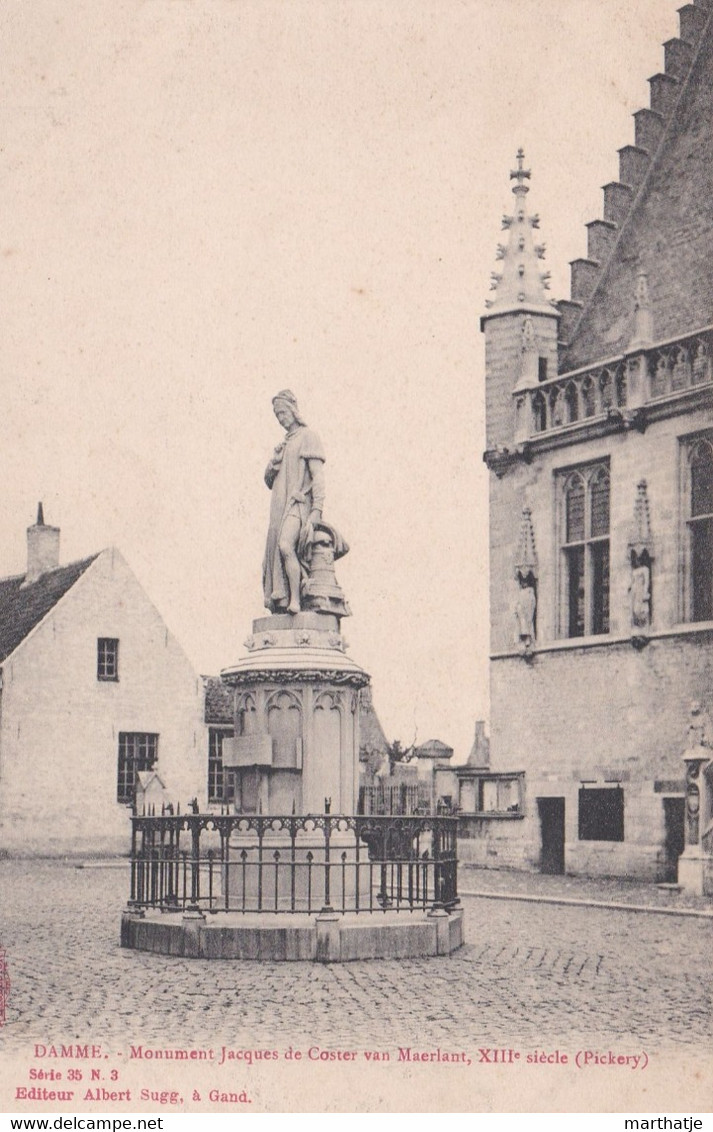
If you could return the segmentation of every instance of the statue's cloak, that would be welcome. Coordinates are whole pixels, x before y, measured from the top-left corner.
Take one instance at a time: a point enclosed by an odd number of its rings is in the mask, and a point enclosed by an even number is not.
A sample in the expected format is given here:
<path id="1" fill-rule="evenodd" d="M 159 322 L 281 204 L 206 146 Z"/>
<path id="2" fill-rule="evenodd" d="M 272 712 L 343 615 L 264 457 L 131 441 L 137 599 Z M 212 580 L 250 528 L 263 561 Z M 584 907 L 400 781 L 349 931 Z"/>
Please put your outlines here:
<path id="1" fill-rule="evenodd" d="M 300 523 L 300 543 L 313 506 L 311 478 L 308 461 L 317 460 L 324 462 L 325 458 L 322 444 L 316 433 L 306 426 L 298 425 L 277 448 L 264 477 L 272 493 L 269 525 L 263 567 L 264 600 L 266 607 L 275 612 L 285 608 L 289 599 L 289 587 L 279 550 L 279 539 L 283 524 L 288 516 L 298 516 Z"/>

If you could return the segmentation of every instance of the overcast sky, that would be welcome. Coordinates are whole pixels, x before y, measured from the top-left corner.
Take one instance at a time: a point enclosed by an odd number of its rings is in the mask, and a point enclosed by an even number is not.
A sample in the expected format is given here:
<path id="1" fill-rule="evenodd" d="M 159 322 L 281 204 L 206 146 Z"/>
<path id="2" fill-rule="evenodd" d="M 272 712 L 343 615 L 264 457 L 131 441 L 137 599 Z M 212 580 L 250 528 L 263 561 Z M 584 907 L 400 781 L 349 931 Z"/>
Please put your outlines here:
<path id="1" fill-rule="evenodd" d="M 586 254 L 585 222 L 601 216 L 601 185 L 617 178 L 617 148 L 634 141 L 631 112 L 648 103 L 648 77 L 663 68 L 662 42 L 678 33 L 675 0 L 278 0 L 5 0 L 2 12 L 2 303 L 0 447 L 5 485 L 0 510 L 0 574 L 25 569 L 25 530 L 42 498 L 46 520 L 61 527 L 63 562 L 117 544 L 199 671 L 215 673 L 239 658 L 253 618 L 262 615 L 261 566 L 269 503 L 263 469 L 282 433 L 271 412 L 271 395 L 289 385 L 326 448 L 327 514 L 353 547 L 337 569 L 354 614 L 343 626 L 352 657 L 372 673 L 376 704 L 389 737 L 446 740 L 465 759 L 476 718 L 488 716 L 487 475 L 483 465 L 483 340 L 479 330 L 503 212 L 510 209 L 509 171 L 521 144 L 532 172 L 530 204 L 540 215 L 554 297 L 569 296 L 568 260 Z"/>

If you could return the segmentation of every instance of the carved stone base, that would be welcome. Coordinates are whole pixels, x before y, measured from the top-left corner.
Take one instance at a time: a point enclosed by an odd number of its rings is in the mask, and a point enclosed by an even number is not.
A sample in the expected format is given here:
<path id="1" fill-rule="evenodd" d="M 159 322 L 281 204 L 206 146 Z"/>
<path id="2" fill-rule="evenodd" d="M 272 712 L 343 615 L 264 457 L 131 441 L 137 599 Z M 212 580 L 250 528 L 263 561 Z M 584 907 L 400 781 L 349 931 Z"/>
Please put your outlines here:
<path id="1" fill-rule="evenodd" d="M 332 812 L 353 813 L 357 804 L 360 689 L 369 683 L 369 675 L 347 656 L 337 614 L 305 611 L 298 614 L 278 614 L 257 619 L 246 645 L 250 653 L 221 674 L 224 681 L 235 688 L 235 740 L 223 740 L 223 765 L 234 778 L 238 811 L 270 813 L 324 813 L 330 803 Z"/>

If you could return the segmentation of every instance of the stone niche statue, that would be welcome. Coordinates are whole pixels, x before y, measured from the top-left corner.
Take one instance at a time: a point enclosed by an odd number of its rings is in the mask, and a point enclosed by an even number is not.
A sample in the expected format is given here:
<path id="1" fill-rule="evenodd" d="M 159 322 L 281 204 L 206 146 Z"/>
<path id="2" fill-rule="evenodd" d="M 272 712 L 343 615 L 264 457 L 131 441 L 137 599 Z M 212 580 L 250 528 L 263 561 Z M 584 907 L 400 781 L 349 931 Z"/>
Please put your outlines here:
<path id="1" fill-rule="evenodd" d="M 713 804 L 710 781 L 705 774 L 701 776 L 701 768 L 710 765 L 713 754 L 713 726 L 708 712 L 704 710 L 699 701 L 693 701 L 690 705 L 690 715 L 686 738 L 686 749 L 683 755 L 686 766 L 686 800 L 687 844 L 696 846 L 699 842 L 701 811 L 705 822 L 709 821 Z"/>
<path id="2" fill-rule="evenodd" d="M 348 552 L 348 546 L 336 529 L 323 520 L 323 511 L 325 496 L 324 453 L 321 441 L 315 432 L 307 426 L 300 413 L 295 395 L 289 390 L 283 390 L 273 398 L 274 413 L 286 434 L 273 453 L 265 472 L 265 481 L 272 494 L 269 523 L 263 567 L 264 603 L 272 613 L 327 612 L 341 616 L 348 615 L 349 610 L 334 573 L 334 561 Z"/>
<path id="3" fill-rule="evenodd" d="M 630 562 L 630 574 L 628 590 L 630 605 L 631 625 L 634 630 L 647 629 L 651 623 L 651 611 L 652 563 L 654 547 L 651 531 L 647 483 L 645 479 L 638 481 L 633 518 L 628 545 L 628 551 Z"/>
<path id="4" fill-rule="evenodd" d="M 521 645 L 524 649 L 529 650 L 533 647 L 535 636 L 535 619 L 537 604 L 534 576 L 529 572 L 526 576 L 518 575 L 517 581 L 519 586 L 515 603 L 516 637 L 516 643 Z"/>
<path id="5" fill-rule="evenodd" d="M 514 604 L 515 632 L 515 644 L 521 648 L 526 659 L 531 658 L 536 638 L 537 590 L 538 562 L 530 507 L 525 507 L 522 512 L 517 551 L 514 564 L 514 574 L 517 584 L 516 598 Z"/>
<path id="6" fill-rule="evenodd" d="M 651 615 L 651 570 L 648 556 L 646 552 L 638 559 L 632 552 L 631 561 L 631 572 L 629 589 L 632 628 L 645 628 L 650 625 Z"/>
<path id="7" fill-rule="evenodd" d="M 683 757 L 698 757 L 702 759 L 708 759 L 713 758 L 713 725 L 709 714 L 703 708 L 699 701 L 692 701 L 689 710 L 690 717 L 686 737 L 686 751 Z"/>

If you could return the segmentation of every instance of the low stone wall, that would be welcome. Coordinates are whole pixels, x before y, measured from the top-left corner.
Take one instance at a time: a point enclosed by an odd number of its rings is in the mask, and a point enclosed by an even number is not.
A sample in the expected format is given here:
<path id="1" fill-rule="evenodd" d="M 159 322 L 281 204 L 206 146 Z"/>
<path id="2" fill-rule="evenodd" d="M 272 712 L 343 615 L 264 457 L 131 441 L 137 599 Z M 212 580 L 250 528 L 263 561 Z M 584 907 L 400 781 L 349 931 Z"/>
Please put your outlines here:
<path id="1" fill-rule="evenodd" d="M 515 868 L 519 869 L 536 868 L 538 863 L 539 847 L 530 847 L 524 838 L 525 824 L 523 820 L 501 819 L 476 815 L 461 815 L 458 824 L 458 853 L 459 863 L 487 868 Z"/>
<path id="2" fill-rule="evenodd" d="M 423 957 L 450 954 L 463 944 L 463 920 L 461 911 L 448 912 L 438 909 L 428 913 L 384 913 L 348 915 L 326 912 L 314 917 L 296 915 L 244 916 L 222 913 L 206 918 L 202 914 L 188 913 L 184 916 L 158 913 L 142 916 L 133 912 L 124 912 L 121 923 L 121 947 L 173 956 L 203 959 L 342 962 L 360 959 Z"/>

